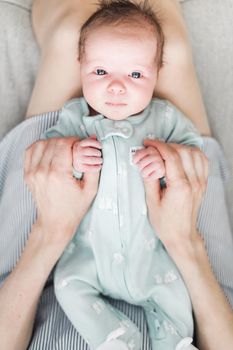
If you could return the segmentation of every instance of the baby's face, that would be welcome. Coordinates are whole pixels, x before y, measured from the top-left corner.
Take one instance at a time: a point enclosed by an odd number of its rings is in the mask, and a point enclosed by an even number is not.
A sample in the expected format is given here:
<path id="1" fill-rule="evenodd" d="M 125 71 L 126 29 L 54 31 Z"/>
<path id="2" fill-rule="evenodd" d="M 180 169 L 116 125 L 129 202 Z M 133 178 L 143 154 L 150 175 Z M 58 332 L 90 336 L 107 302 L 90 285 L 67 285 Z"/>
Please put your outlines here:
<path id="1" fill-rule="evenodd" d="M 106 26 L 97 29 L 88 35 L 85 45 L 85 52 L 81 64 L 81 76 L 83 88 L 83 94 L 92 109 L 110 119 L 117 120 L 121 120 L 138 113 L 145 109 L 151 100 L 157 79 L 157 69 L 155 61 L 156 53 L 156 40 L 155 35 L 146 29 L 131 28 L 123 26 L 119 28 Z"/>

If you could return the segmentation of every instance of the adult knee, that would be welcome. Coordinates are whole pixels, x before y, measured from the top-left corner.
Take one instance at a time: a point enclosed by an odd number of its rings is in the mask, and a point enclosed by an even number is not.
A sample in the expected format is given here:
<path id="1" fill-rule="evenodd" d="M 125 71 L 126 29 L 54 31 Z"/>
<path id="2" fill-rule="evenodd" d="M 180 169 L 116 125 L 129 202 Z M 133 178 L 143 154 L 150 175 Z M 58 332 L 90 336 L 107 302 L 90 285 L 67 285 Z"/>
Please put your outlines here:
<path id="1" fill-rule="evenodd" d="M 163 59 L 164 61 L 164 65 L 168 64 L 170 65 L 184 68 L 193 66 L 192 51 L 189 41 L 187 37 L 184 33 L 176 33 L 167 43 L 165 46 Z"/>
<path id="2" fill-rule="evenodd" d="M 57 51 L 63 50 L 64 53 L 66 49 L 74 48 L 77 49 L 80 28 L 85 21 L 94 11 L 97 5 L 91 0 L 86 0 L 84 5 L 82 0 L 69 0 L 58 2 L 54 0 L 34 0 L 32 10 L 32 21 L 35 34 L 38 43 L 42 51 L 50 49 Z"/>
<path id="3" fill-rule="evenodd" d="M 57 55 L 78 53 L 78 42 L 79 32 L 73 21 L 70 21 L 70 17 L 68 16 L 61 19 L 60 23 L 54 23 L 54 25 L 50 27 L 45 31 L 40 33 L 38 32 L 37 40 L 40 47 L 42 53 L 46 54 L 48 52 L 53 52 L 57 54 Z"/>

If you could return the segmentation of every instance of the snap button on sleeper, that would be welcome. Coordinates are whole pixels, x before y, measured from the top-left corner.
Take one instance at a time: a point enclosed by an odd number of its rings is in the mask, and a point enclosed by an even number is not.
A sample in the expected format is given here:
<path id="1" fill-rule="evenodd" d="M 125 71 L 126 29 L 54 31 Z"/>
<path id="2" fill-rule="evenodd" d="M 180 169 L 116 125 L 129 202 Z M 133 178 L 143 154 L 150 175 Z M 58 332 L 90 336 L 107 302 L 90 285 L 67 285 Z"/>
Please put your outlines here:
<path id="1" fill-rule="evenodd" d="M 130 124 L 130 128 L 123 128 L 122 130 L 123 134 L 127 137 L 130 137 L 132 135 L 133 131 L 132 127 Z"/>
<path id="2" fill-rule="evenodd" d="M 114 124 L 114 126 L 115 128 L 120 130 L 125 137 L 127 138 L 131 136 L 133 132 L 133 128 L 130 122 L 128 121 L 116 121 Z"/>
<path id="3" fill-rule="evenodd" d="M 114 127 L 117 129 L 121 129 L 126 125 L 127 121 L 117 121 L 115 122 L 114 123 Z"/>

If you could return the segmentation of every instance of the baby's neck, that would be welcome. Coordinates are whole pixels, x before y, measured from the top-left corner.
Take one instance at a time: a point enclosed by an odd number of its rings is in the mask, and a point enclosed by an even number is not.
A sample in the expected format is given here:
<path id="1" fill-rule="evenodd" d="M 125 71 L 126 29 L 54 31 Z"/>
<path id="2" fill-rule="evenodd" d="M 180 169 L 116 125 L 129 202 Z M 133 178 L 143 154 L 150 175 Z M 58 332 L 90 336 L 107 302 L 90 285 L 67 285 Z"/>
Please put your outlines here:
<path id="1" fill-rule="evenodd" d="M 94 110 L 89 104 L 88 106 L 89 110 L 89 114 L 90 116 L 94 116 L 98 114 L 100 114 Z"/>

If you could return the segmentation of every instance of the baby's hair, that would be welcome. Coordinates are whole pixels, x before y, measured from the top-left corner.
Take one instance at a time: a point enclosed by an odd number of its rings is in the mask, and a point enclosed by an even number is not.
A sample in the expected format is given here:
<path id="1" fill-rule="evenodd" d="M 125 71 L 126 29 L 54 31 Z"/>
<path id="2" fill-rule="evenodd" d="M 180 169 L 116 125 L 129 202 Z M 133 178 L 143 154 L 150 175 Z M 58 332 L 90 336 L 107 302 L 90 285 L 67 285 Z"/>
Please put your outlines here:
<path id="1" fill-rule="evenodd" d="M 143 0 L 139 3 L 135 3 L 135 1 L 123 0 L 99 0 L 99 7 L 95 13 L 85 22 L 81 28 L 78 48 L 79 50 L 79 60 L 81 61 L 85 53 L 85 44 L 89 34 L 93 30 L 102 26 L 109 25 L 109 26 L 128 25 L 132 25 L 143 29 L 146 25 L 150 29 L 155 36 L 157 43 L 157 50 L 155 60 L 158 70 L 161 68 L 162 64 L 164 41 L 164 35 L 157 14 L 154 12 L 149 4 L 149 0 Z"/>

